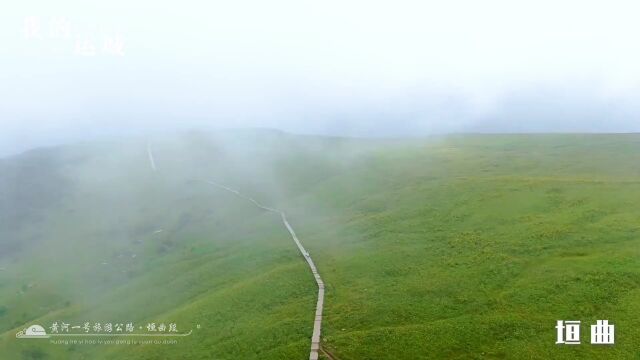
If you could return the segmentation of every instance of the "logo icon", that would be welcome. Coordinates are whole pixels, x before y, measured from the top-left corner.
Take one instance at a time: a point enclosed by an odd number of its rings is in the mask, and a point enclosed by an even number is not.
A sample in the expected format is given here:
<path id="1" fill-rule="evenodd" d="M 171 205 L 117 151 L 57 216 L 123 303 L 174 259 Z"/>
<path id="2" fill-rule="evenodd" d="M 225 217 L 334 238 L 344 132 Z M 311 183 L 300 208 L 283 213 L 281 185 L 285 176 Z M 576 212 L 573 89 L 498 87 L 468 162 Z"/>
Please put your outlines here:
<path id="1" fill-rule="evenodd" d="M 49 335 L 48 335 L 43 327 L 39 325 L 32 325 L 27 328 L 21 331 L 16 334 L 16 338 L 48 338 L 51 336 Z"/>

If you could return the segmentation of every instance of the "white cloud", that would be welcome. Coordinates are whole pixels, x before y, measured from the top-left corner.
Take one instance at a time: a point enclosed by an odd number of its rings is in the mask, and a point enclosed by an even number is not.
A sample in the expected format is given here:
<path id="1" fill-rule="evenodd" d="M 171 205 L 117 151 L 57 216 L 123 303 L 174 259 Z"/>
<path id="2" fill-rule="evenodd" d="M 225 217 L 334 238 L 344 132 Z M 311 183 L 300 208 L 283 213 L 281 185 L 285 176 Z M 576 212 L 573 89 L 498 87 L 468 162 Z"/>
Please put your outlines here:
<path id="1" fill-rule="evenodd" d="M 68 0 L 52 2 L 20 2 L 5 6 L 0 33 L 4 47 L 0 74 L 4 137 L 14 131 L 27 133 L 35 127 L 66 129 L 94 127 L 127 128 L 135 127 L 170 126 L 173 122 L 222 125 L 275 126 L 313 131 L 326 128 L 333 122 L 317 115 L 329 117 L 353 116 L 358 109 L 383 103 L 389 116 L 423 112 L 410 121 L 419 121 L 430 114 L 447 114 L 447 108 L 419 107 L 422 98 L 430 104 L 445 96 L 463 97 L 466 109 L 451 112 L 467 116 L 490 113 L 504 99 L 523 89 L 540 88 L 561 92 L 574 92 L 606 101 L 620 99 L 626 105 L 636 98 L 640 82 L 640 22 L 635 18 L 640 11 L 640 3 L 633 1 L 336 1 L 148 1 L 112 1 L 100 4 Z M 66 42 L 49 39 L 29 42 L 22 34 L 24 16 L 39 15 L 43 22 L 53 16 L 63 16 L 73 23 L 76 34 L 93 34 L 99 44 L 104 34 L 122 33 L 126 56 L 119 58 L 106 56 L 82 57 L 73 55 L 74 38 Z M 447 123 L 464 124 L 469 120 L 433 115 L 423 129 L 447 129 Z M 396 117 L 388 123 L 401 129 L 404 122 Z M 371 121 L 374 127 L 386 120 Z"/>

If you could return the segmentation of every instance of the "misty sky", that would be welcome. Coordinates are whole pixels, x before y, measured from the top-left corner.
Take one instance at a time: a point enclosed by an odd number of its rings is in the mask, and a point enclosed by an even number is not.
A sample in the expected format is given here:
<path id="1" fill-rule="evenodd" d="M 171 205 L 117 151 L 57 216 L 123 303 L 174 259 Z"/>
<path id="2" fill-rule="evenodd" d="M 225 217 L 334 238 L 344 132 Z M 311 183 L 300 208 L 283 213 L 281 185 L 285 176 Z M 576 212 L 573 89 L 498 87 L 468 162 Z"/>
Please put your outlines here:
<path id="1" fill-rule="evenodd" d="M 394 136 L 452 132 L 640 132 L 640 58 L 639 23 L 640 4 L 636 1 L 337 1 L 276 0 L 272 1 L 100 1 L 13 1 L 4 5 L 0 19 L 0 155 L 42 145 L 104 135 L 143 134 L 191 128 L 272 127 L 295 132 L 365 136 Z"/>

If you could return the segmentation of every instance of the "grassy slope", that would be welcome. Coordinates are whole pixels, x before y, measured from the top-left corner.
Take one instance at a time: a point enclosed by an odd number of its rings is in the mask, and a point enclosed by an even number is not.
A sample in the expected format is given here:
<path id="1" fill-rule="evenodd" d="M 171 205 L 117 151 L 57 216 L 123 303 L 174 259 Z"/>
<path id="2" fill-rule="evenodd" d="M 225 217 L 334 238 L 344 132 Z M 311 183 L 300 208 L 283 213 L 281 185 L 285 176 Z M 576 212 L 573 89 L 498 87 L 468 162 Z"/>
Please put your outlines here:
<path id="1" fill-rule="evenodd" d="M 4 333 L 0 347 L 1 358 L 107 359 L 140 358 L 200 358 L 204 359 L 295 358 L 308 352 L 307 334 L 311 328 L 315 298 L 312 279 L 277 216 L 264 214 L 252 205 L 203 183 L 193 181 L 191 175 L 182 173 L 180 164 L 165 164 L 162 172 L 152 173 L 148 166 L 144 143 L 97 149 L 80 149 L 92 153 L 88 160 L 67 170 L 63 178 L 72 180 L 71 194 L 55 204 L 40 223 L 41 237 L 29 238 L 34 248 L 27 247 L 2 260 L 6 270 L 0 273 L 0 298 L 6 311 L 0 324 Z M 99 322 L 176 323 L 182 332 L 193 328 L 194 334 L 175 345 L 155 346 L 75 346 L 51 345 L 45 340 L 15 340 L 15 332 L 33 322 L 49 326 L 55 320 L 81 325 L 84 321 Z M 29 227 L 13 237 L 29 236 Z M 162 233 L 153 234 L 159 228 L 165 229 Z"/>
<path id="2" fill-rule="evenodd" d="M 317 187 L 296 204 L 300 210 L 293 218 L 329 285 L 324 341 L 342 359 L 367 359 L 466 358 L 637 358 L 640 338 L 640 233 L 640 168 L 640 136 L 548 136 L 538 135 L 461 137 L 380 154 Z M 556 319 L 583 320 L 582 346 L 556 347 L 554 327 Z M 608 319 L 618 327 L 615 347 L 589 345 L 589 326 L 597 319 Z M 303 209 L 310 203 L 324 203 L 327 208 L 341 209 L 336 213 L 311 220 Z"/>
<path id="3" fill-rule="evenodd" d="M 10 237 L 40 244 L 37 253 L 24 248 L 0 260 L 0 304 L 7 309 L 0 319 L 1 330 L 0 354 L 28 358 L 159 358 L 274 359 L 306 357 L 316 290 L 310 275 L 277 220 L 228 195 L 191 179 L 209 177 L 222 180 L 288 212 L 292 223 L 314 258 L 328 287 L 324 327 L 324 345 L 342 359 L 491 358 L 638 357 L 640 281 L 638 222 L 640 211 L 639 136 L 626 135 L 594 136 L 563 135 L 509 136 L 466 136 L 420 142 L 391 143 L 291 137 L 275 134 L 249 134 L 242 140 L 251 148 L 239 157 L 234 149 L 195 135 L 185 143 L 162 142 L 155 147 L 160 173 L 149 172 L 142 143 L 88 150 L 68 148 L 70 153 L 90 153 L 79 160 L 65 153 L 54 158 L 69 166 L 59 178 L 60 188 L 70 189 L 63 199 L 47 199 L 36 230 L 24 229 Z M 15 329 L 34 322 L 48 323 L 55 320 L 172 321 L 201 328 L 189 339 L 172 346 L 66 346 L 14 340 Z M 556 319 L 583 320 L 583 345 L 565 348 L 554 345 Z M 588 345 L 588 324 L 605 318 L 616 324 L 617 340 L 614 348 Z M 166 232 L 152 235 L 159 226 Z"/>

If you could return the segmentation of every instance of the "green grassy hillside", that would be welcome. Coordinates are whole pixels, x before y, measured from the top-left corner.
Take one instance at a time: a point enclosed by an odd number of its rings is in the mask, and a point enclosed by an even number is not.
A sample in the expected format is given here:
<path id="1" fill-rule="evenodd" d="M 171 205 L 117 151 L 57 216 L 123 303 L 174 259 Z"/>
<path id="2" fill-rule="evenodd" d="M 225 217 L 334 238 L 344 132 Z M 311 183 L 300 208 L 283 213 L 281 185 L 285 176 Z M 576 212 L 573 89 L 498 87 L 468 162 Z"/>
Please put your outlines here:
<path id="1" fill-rule="evenodd" d="M 308 353 L 317 289 L 308 268 L 277 217 L 199 180 L 213 179 L 243 191 L 266 204 L 283 209 L 314 260 L 327 286 L 322 345 L 339 359 L 512 358 L 638 358 L 640 337 L 640 135 L 472 135 L 418 140 L 360 140 L 289 135 L 275 132 L 242 132 L 210 135 L 198 133 L 152 140 L 157 172 L 150 168 L 144 141 L 78 145 L 34 151 L 0 161 L 0 359 L 304 359 Z M 41 339 L 15 339 L 15 332 L 35 322 L 47 326 L 54 322 L 173 322 L 193 334 L 169 345 L 60 345 Z M 582 320 L 582 345 L 555 346 L 555 321 Z M 615 346 L 589 345 L 589 326 L 602 318 L 616 325 Z"/>

